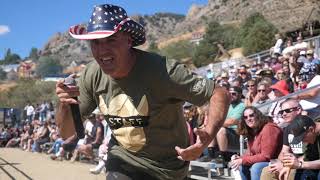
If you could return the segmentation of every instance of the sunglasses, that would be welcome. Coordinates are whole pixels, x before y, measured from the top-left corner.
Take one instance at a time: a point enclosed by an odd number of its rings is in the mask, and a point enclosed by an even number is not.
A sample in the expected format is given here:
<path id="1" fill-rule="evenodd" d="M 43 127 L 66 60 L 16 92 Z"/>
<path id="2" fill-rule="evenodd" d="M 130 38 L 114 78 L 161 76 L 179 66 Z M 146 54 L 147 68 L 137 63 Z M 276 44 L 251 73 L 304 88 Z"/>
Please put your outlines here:
<path id="1" fill-rule="evenodd" d="M 240 72 L 240 74 L 248 74 L 245 72 Z"/>
<path id="2" fill-rule="evenodd" d="M 280 110 L 279 113 L 281 116 L 284 112 L 289 113 L 290 113 L 299 109 L 299 107 L 292 107 L 294 108 L 283 109 L 285 110 Z"/>
<path id="3" fill-rule="evenodd" d="M 237 96 L 239 94 L 235 92 L 231 92 L 229 93 L 233 96 Z"/>
<path id="4" fill-rule="evenodd" d="M 267 90 L 263 89 L 261 89 L 256 91 L 260 92 L 265 92 Z"/>
<path id="5" fill-rule="evenodd" d="M 244 115 L 243 117 L 244 119 L 248 119 L 250 116 L 251 118 L 254 117 L 254 113 L 253 113 L 251 114 L 250 114 L 247 116 Z"/>
<path id="6" fill-rule="evenodd" d="M 255 87 L 255 85 L 246 85 L 249 87 Z"/>

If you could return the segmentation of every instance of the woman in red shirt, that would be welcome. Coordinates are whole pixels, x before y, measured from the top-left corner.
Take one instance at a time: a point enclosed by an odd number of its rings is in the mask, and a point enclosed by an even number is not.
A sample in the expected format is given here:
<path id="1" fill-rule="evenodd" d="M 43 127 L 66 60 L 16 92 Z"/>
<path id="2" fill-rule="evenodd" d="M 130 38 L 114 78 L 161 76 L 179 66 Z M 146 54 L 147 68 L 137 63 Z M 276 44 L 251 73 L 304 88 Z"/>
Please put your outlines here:
<path id="1" fill-rule="evenodd" d="M 262 114 L 257 108 L 249 106 L 245 108 L 242 117 L 240 124 L 238 127 L 238 133 L 248 139 L 248 147 L 247 151 L 244 155 L 240 157 L 236 157 L 231 163 L 232 168 L 240 168 L 240 173 L 242 180 L 259 180 L 261 173 L 262 169 L 267 166 L 271 159 L 276 159 L 281 150 L 282 146 L 282 131 L 276 124 L 272 122 L 272 119 Z"/>

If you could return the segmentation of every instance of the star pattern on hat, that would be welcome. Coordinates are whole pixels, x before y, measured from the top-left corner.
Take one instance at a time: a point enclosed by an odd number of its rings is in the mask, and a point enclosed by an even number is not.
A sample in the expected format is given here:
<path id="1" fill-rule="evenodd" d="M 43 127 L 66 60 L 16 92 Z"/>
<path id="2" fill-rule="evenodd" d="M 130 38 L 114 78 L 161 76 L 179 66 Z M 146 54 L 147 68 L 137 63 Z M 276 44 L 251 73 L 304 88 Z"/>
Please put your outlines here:
<path id="1" fill-rule="evenodd" d="M 130 34 L 134 42 L 133 43 L 134 46 L 142 44 L 145 42 L 145 31 L 143 26 L 135 21 L 130 19 L 127 15 L 126 11 L 121 7 L 109 4 L 100 5 L 94 6 L 94 11 L 92 12 L 91 17 L 87 26 L 81 33 L 90 33 L 90 36 L 93 36 L 92 39 L 102 37 L 109 37 L 104 35 L 104 33 L 111 35 L 119 31 L 126 32 Z M 79 35 L 79 39 L 81 39 L 80 31 L 76 31 L 71 29 L 69 32 L 73 35 Z M 87 34 L 88 38 L 91 38 L 88 36 Z"/>

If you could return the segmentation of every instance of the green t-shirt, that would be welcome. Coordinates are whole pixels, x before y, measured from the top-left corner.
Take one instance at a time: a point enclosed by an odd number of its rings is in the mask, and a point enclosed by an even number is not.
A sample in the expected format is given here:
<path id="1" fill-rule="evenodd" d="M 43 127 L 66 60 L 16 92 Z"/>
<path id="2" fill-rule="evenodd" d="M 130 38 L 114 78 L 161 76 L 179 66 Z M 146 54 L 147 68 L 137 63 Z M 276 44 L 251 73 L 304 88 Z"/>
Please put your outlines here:
<path id="1" fill-rule="evenodd" d="M 239 104 L 230 104 L 227 115 L 226 119 L 230 118 L 235 119 L 238 121 L 242 120 L 241 119 L 242 114 L 245 108 L 245 104 L 242 102 L 237 103 Z M 227 128 L 236 129 L 237 129 L 237 125 L 232 125 Z"/>
<path id="2" fill-rule="evenodd" d="M 187 172 L 188 163 L 177 159 L 177 154 L 174 148 L 178 146 L 185 148 L 189 145 L 189 139 L 187 131 L 186 122 L 183 117 L 182 108 L 182 104 L 187 101 L 196 105 L 201 105 L 208 101 L 212 95 L 214 87 L 213 81 L 201 77 L 192 73 L 183 65 L 155 54 L 149 53 L 135 49 L 137 56 L 137 60 L 135 65 L 127 77 L 120 79 L 114 79 L 103 73 L 98 64 L 95 62 L 89 63 L 81 75 L 79 84 L 80 90 L 80 110 L 82 115 L 90 114 L 97 106 L 104 115 L 112 131 L 114 139 L 117 143 L 112 143 L 108 156 L 109 159 L 120 159 L 137 170 L 147 173 L 159 179 L 177 179 L 184 178 Z"/>

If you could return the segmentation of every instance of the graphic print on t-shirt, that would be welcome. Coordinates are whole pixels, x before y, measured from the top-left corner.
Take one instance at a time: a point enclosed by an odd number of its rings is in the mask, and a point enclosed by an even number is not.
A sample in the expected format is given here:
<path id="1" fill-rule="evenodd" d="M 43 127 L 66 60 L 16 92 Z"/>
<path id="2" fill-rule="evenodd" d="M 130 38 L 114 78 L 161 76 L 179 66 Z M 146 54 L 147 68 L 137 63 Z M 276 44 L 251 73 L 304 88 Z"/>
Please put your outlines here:
<path id="1" fill-rule="evenodd" d="M 135 152 L 139 151 L 146 143 L 146 137 L 143 128 L 148 125 L 149 115 L 148 117 L 149 111 L 148 102 L 145 94 L 141 99 L 137 107 L 135 107 L 131 99 L 125 94 L 120 94 L 110 99 L 108 107 L 102 95 L 99 96 L 99 106 L 100 110 L 105 116 L 106 121 L 112 130 L 114 136 L 117 140 L 121 146 L 130 151 Z"/>
<path id="2" fill-rule="evenodd" d="M 299 155 L 303 154 L 304 153 L 303 148 L 303 143 L 301 140 L 301 142 L 297 144 L 293 144 L 291 143 L 294 137 L 294 135 L 292 134 L 288 134 L 288 141 L 291 149 L 294 154 Z"/>

